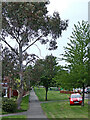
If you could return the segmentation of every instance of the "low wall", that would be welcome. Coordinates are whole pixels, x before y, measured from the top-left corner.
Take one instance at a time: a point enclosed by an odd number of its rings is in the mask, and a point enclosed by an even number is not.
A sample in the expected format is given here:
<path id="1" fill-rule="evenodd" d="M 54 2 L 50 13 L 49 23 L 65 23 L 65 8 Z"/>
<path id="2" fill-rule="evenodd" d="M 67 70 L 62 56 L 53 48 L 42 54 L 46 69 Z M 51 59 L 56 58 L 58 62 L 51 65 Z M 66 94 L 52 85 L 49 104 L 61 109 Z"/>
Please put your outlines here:
<path id="1" fill-rule="evenodd" d="M 80 91 L 76 92 L 70 91 L 65 91 L 61 90 L 60 93 L 68 94 L 79 93 L 80 93 Z"/>
<path id="2" fill-rule="evenodd" d="M 71 91 L 60 91 L 60 93 L 69 94 L 73 94 L 75 92 Z"/>
<path id="3" fill-rule="evenodd" d="M 60 93 L 68 94 L 79 93 L 80 93 L 80 91 L 76 92 L 70 91 L 62 91 L 61 89 Z"/>

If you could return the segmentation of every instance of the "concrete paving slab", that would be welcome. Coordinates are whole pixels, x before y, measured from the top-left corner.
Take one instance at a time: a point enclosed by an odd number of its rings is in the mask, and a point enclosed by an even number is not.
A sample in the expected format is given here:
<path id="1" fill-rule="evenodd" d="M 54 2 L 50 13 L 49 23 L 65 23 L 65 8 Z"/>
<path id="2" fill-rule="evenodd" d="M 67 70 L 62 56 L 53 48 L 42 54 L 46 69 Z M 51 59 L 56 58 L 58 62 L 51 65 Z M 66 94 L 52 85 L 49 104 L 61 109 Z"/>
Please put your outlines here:
<path id="1" fill-rule="evenodd" d="M 38 119 L 43 118 L 41 119 L 46 118 L 47 118 L 45 114 L 42 109 L 39 101 L 38 98 L 35 93 L 33 89 L 32 90 L 30 93 L 30 99 L 29 110 L 27 112 L 27 118 L 40 118 Z M 49 119 L 47 119 L 47 120 L 48 120 Z"/>

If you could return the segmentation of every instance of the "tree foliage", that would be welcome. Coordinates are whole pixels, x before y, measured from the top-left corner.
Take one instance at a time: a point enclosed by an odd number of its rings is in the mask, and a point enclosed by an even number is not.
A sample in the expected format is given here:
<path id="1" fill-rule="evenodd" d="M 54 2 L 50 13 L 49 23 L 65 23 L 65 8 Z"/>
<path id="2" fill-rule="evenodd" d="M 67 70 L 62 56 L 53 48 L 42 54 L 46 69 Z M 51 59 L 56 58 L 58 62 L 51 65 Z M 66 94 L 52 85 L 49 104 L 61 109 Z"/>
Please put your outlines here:
<path id="1" fill-rule="evenodd" d="M 73 78 L 75 79 L 75 83 L 76 81 L 82 83 L 83 83 L 83 82 L 87 84 L 86 80 L 87 82 L 88 68 L 88 60 L 89 62 L 88 53 L 88 45 L 90 37 L 89 34 L 89 24 L 87 22 L 83 21 L 82 21 L 81 25 L 79 21 L 78 24 L 79 25 L 74 25 L 74 30 L 73 28 L 72 36 L 70 36 L 70 43 L 68 43 L 68 47 L 65 47 L 65 54 L 63 55 L 63 59 L 71 65 L 68 65 L 70 70 L 70 72 L 73 76 Z M 73 81 L 71 82 L 74 82 L 74 80 Z"/>
<path id="2" fill-rule="evenodd" d="M 10 83 L 10 87 L 11 85 L 13 89 L 14 86 L 15 78 L 19 78 L 19 74 L 18 65 L 19 64 L 18 61 L 18 57 L 14 55 L 16 54 L 12 51 L 10 51 L 6 46 L 2 51 L 2 78 L 4 79 L 5 76 L 8 76 L 9 77 L 11 82 Z"/>
<path id="3" fill-rule="evenodd" d="M 45 43 L 49 42 L 49 50 L 54 50 L 57 48 L 57 44 L 56 39 L 60 37 L 62 33 L 62 31 L 66 30 L 66 29 L 68 26 L 68 20 L 61 20 L 60 16 L 58 12 L 54 12 L 52 16 L 48 15 L 47 6 L 45 5 L 48 5 L 48 2 L 10 2 L 2 2 L 2 29 L 0 37 L 2 41 L 2 42 L 6 43 L 11 50 L 14 51 L 17 56 L 18 56 L 19 60 L 20 85 L 20 89 L 17 104 L 18 102 L 18 109 L 20 109 L 20 104 L 22 99 L 23 89 L 23 63 L 24 57 L 23 57 L 28 48 L 29 48 L 38 41 L 42 42 L 40 43 L 43 44 L 47 44 Z M 14 49 L 10 43 L 8 43 L 7 37 L 11 37 L 11 39 L 9 39 L 13 42 L 14 40 L 17 44 L 16 49 Z M 29 61 L 26 60 L 26 65 Z"/>
<path id="4" fill-rule="evenodd" d="M 41 78 L 41 82 L 44 87 L 45 87 L 46 91 L 46 99 L 47 101 L 47 96 L 48 88 L 53 85 L 55 85 L 55 81 L 53 79 L 56 74 L 57 70 L 56 69 L 57 62 L 56 61 L 56 57 L 55 57 L 51 55 L 50 56 L 46 56 L 45 60 L 43 60 L 43 72 Z"/>
<path id="5" fill-rule="evenodd" d="M 47 14 L 48 13 L 46 5 L 49 3 L 37 3 L 29 2 L 24 3 L 20 2 L 4 3 L 3 1 L 2 6 L 2 39 L 5 43 L 5 37 L 9 35 L 15 40 L 16 40 L 18 44 L 22 45 L 22 47 L 30 44 L 27 44 L 32 41 L 32 43 L 38 41 L 38 40 L 43 44 L 49 42 L 50 46 L 49 50 L 50 49 L 55 49 L 57 48 L 56 43 L 56 39 L 60 37 L 62 33 L 63 30 L 67 30 L 66 29 L 68 25 L 68 20 L 65 21 L 61 20 L 60 16 L 58 12 L 54 12 L 52 17 Z M 50 41 L 47 37 L 48 37 L 49 34 L 51 37 Z M 27 46 L 26 50 L 28 48 Z"/>
<path id="6" fill-rule="evenodd" d="M 56 81 L 53 79 L 56 74 L 57 70 L 57 69 L 56 65 L 57 67 L 56 57 L 55 57 L 51 55 L 48 56 L 47 55 L 45 59 L 38 59 L 32 67 L 29 66 L 29 68 L 28 66 L 25 72 L 26 74 L 26 72 L 30 74 L 27 74 L 28 77 L 30 77 L 30 84 L 34 86 L 35 85 L 43 85 L 45 87 L 46 91 L 46 101 L 47 99 L 47 95 L 48 89 L 51 85 L 52 86 L 56 85 Z"/>
<path id="7" fill-rule="evenodd" d="M 89 30 L 90 24 L 89 26 L 88 22 L 83 21 L 81 22 L 82 23 L 78 22 L 78 25 L 74 25 L 74 30 L 73 28 L 72 36 L 70 36 L 70 43 L 68 43 L 68 47 L 65 47 L 65 54 L 63 54 L 63 60 L 64 60 L 69 63 L 68 67 L 69 71 L 69 77 L 70 75 L 69 79 L 67 79 L 65 80 L 69 82 L 67 83 L 71 83 L 75 84 L 72 86 L 77 87 L 83 87 L 83 100 L 84 98 L 84 90 L 86 85 L 87 87 L 88 83 L 88 75 L 89 77 L 88 70 L 89 65 L 88 67 L 89 60 L 88 53 L 88 46 L 90 38 L 89 34 L 90 32 L 90 28 Z"/>

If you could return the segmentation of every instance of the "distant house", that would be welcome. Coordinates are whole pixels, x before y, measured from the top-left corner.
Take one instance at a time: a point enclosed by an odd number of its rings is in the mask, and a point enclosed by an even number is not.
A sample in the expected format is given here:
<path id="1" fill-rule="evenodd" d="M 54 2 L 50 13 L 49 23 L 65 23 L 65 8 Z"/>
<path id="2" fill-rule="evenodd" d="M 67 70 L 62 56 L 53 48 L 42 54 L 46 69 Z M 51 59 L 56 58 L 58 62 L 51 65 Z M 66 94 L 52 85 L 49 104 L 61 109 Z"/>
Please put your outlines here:
<path id="1" fill-rule="evenodd" d="M 12 94 L 12 87 L 11 89 L 9 85 L 10 81 L 9 77 L 5 76 L 2 82 L 2 91 L 3 97 L 6 97 L 11 98 Z"/>
<path id="2" fill-rule="evenodd" d="M 5 76 L 1 84 L 2 84 L 2 91 L 3 97 L 6 97 L 11 98 L 11 96 L 18 96 L 18 91 L 16 90 L 12 90 L 12 88 L 10 86 L 10 78 L 6 76 Z"/>
<path id="3" fill-rule="evenodd" d="M 5 76 L 1 84 L 0 84 L 2 87 L 2 96 L 5 97 L 11 98 L 13 96 L 18 96 L 18 90 L 14 89 L 13 90 L 11 86 L 10 88 L 10 78 L 7 76 Z M 23 96 L 27 94 L 27 91 L 24 91 L 23 94 Z"/>

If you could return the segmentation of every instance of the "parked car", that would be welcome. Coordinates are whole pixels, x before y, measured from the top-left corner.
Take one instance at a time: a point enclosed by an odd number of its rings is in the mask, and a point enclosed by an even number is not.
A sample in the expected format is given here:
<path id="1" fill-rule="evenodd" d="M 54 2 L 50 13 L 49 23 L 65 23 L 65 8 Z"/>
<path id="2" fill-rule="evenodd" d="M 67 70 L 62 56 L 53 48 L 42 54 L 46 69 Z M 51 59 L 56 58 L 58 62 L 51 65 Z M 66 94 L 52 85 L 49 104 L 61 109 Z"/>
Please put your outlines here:
<path id="1" fill-rule="evenodd" d="M 87 93 L 90 93 L 90 87 L 87 88 Z"/>
<path id="2" fill-rule="evenodd" d="M 82 96 L 78 93 L 73 93 L 75 94 L 71 94 L 70 99 L 69 97 L 70 105 L 79 104 L 81 105 L 82 103 Z"/>
<path id="3" fill-rule="evenodd" d="M 85 91 L 84 92 L 88 94 L 89 92 L 90 94 L 90 87 L 85 88 Z"/>
<path id="4" fill-rule="evenodd" d="M 84 92 L 87 93 L 87 88 L 85 88 Z"/>
<path id="5" fill-rule="evenodd" d="M 49 90 L 59 91 L 61 90 L 57 87 L 50 87 Z"/>

